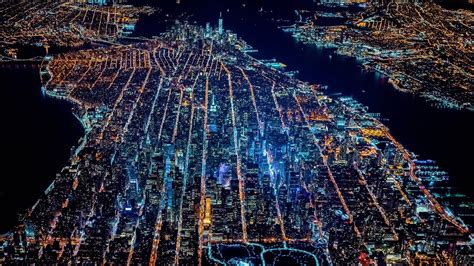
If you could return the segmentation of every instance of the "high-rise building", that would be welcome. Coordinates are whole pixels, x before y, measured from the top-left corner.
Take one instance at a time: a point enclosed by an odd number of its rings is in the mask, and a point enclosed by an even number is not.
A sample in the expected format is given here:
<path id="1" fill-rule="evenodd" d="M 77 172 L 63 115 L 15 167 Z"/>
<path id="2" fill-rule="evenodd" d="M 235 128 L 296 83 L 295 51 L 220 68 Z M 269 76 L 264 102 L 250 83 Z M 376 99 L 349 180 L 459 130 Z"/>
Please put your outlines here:
<path id="1" fill-rule="evenodd" d="M 208 21 L 206 24 L 205 32 L 205 36 L 206 38 L 210 37 L 211 33 L 211 29 L 210 24 Z"/>
<path id="2" fill-rule="evenodd" d="M 219 35 L 222 35 L 223 31 L 223 22 L 222 13 L 220 13 L 220 16 L 218 22 L 218 31 Z"/>

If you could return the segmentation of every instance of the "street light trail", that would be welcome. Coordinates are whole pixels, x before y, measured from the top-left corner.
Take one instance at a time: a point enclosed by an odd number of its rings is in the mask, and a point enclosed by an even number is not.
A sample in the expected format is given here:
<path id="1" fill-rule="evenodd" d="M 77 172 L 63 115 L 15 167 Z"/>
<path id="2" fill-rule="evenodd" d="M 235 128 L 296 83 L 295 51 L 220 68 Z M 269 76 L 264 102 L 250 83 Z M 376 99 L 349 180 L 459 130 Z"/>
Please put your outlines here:
<path id="1" fill-rule="evenodd" d="M 128 130 L 129 125 L 131 122 L 135 112 L 135 110 L 139 102 L 140 101 L 146 86 L 147 86 L 150 75 L 152 71 L 152 69 L 151 67 L 148 71 L 146 76 L 141 87 L 140 87 L 138 91 L 138 95 L 135 100 L 127 120 L 123 128 L 120 138 L 120 143 L 123 143 L 125 134 L 129 131 Z"/>
<path id="2" fill-rule="evenodd" d="M 144 129 L 144 134 L 147 135 L 148 135 L 149 127 L 151 122 L 152 116 L 155 112 L 156 105 L 163 83 L 164 77 L 161 77 L 160 80 L 158 87 L 158 88 L 154 97 L 153 103 L 147 119 L 146 122 Z"/>
<path id="3" fill-rule="evenodd" d="M 135 73 L 135 69 L 133 69 L 125 85 L 123 86 L 121 91 L 115 102 L 113 107 L 109 114 L 103 127 L 102 128 L 98 138 L 97 137 L 97 142 L 100 142 L 103 138 L 104 133 L 109 124 L 112 119 L 113 116 L 127 89 Z"/>
<path id="4" fill-rule="evenodd" d="M 134 228 L 133 231 L 132 238 L 130 241 L 129 254 L 128 252 L 127 264 L 125 265 L 130 266 L 131 264 L 134 252 L 135 244 L 137 236 L 137 229 L 140 225 L 140 222 L 142 218 L 141 216 L 142 216 L 144 206 L 143 204 L 140 208 L 138 215 L 137 219 L 136 217 L 136 222 L 133 228 Z M 146 200 L 146 196 L 145 191 L 142 196 L 144 201 Z"/>
<path id="5" fill-rule="evenodd" d="M 156 55 L 157 48 L 154 48 L 152 54 L 153 54 L 153 58 L 155 63 L 159 68 L 161 73 L 161 76 L 166 76 L 166 73 L 162 65 L 159 63 L 157 58 Z"/>
<path id="6" fill-rule="evenodd" d="M 203 143 L 202 158 L 200 189 L 199 219 L 198 222 L 198 233 L 199 237 L 198 248 L 198 265 L 202 265 L 202 260 L 204 235 L 204 223 L 205 209 L 206 179 L 206 168 L 208 148 L 207 134 L 208 128 L 208 100 L 209 80 L 207 76 L 205 83 L 205 95 L 203 111 L 204 113 L 204 118 L 202 132 Z"/>
<path id="7" fill-rule="evenodd" d="M 180 113 L 182 105 L 183 98 L 184 92 L 184 88 L 182 87 L 180 87 L 180 95 L 179 100 L 177 113 L 177 117 L 175 120 L 175 124 L 173 130 L 172 138 L 171 142 L 174 144 L 176 142 L 176 138 L 178 133 L 178 128 L 180 117 Z"/>
<path id="8" fill-rule="evenodd" d="M 280 205 L 278 197 L 278 186 L 274 185 L 271 189 L 273 190 L 273 195 L 275 199 L 275 208 L 277 213 L 277 217 L 280 229 L 280 231 L 283 241 L 287 240 L 286 232 L 283 219 L 280 208 Z M 253 87 L 248 77 L 242 68 L 238 67 L 247 82 L 248 83 L 255 114 L 259 127 L 260 133 L 263 137 L 265 128 L 264 129 L 264 124 L 259 118 L 259 113 L 254 92 Z M 268 166 L 268 170 L 272 181 L 274 182 L 276 181 L 275 170 L 273 166 L 273 157 L 268 149 L 264 148 L 263 152 L 267 162 Z M 280 112 L 277 102 L 275 101 L 277 108 L 278 112 Z M 273 82 L 273 87 L 275 84 Z"/>
<path id="9" fill-rule="evenodd" d="M 271 91 L 273 100 L 280 119 L 281 125 L 283 130 L 288 131 L 288 127 L 286 126 L 281 108 L 278 102 L 277 95 L 276 97 L 275 90 L 275 81 L 272 80 L 272 84 Z"/>
<path id="10" fill-rule="evenodd" d="M 372 189 L 368 186 L 368 183 L 361 171 L 358 167 L 357 163 L 354 163 L 353 166 L 362 182 L 362 183 L 368 192 L 371 199 L 374 204 L 379 212 L 384 221 L 385 224 L 389 227 L 393 234 L 396 241 L 398 241 L 399 238 L 386 214 L 384 209 L 382 208 L 378 202 L 377 198 L 373 193 Z"/>
<path id="11" fill-rule="evenodd" d="M 182 218 L 183 206 L 185 191 L 186 193 L 187 182 L 189 175 L 188 169 L 189 163 L 190 152 L 192 139 L 192 133 L 194 117 L 195 110 L 194 101 L 194 92 L 199 76 L 196 77 L 192 86 L 190 98 L 191 104 L 190 102 L 191 108 L 191 113 L 189 122 L 188 139 L 186 147 L 185 163 L 183 179 L 182 191 L 180 199 L 180 204 L 178 216 L 178 224 L 176 244 L 175 255 L 175 265 L 179 265 L 179 255 L 181 244 Z"/>
<path id="12" fill-rule="evenodd" d="M 244 70 L 243 69 L 239 67 L 239 69 L 241 72 L 249 87 L 250 92 L 251 94 L 251 98 L 255 113 L 261 135 L 264 131 L 264 125 L 260 118 L 257 107 L 253 86 Z"/>
<path id="13" fill-rule="evenodd" d="M 247 242 L 247 232 L 245 204 L 245 182 L 241 172 L 241 161 L 239 153 L 240 149 L 238 141 L 238 135 L 236 122 L 236 118 L 233 95 L 232 86 L 232 82 L 231 73 L 225 65 L 225 64 L 221 62 L 221 66 L 222 66 L 227 75 L 229 90 L 229 96 L 231 108 L 231 114 L 232 120 L 233 130 L 234 150 L 236 158 L 236 167 L 237 175 L 239 183 L 239 196 L 241 213 L 242 235 L 243 242 Z"/>
<path id="14" fill-rule="evenodd" d="M 353 216 L 347 205 L 345 200 L 333 175 L 328 163 L 327 159 L 327 155 L 324 155 L 322 149 L 319 144 L 319 142 L 316 137 L 312 131 L 311 126 L 306 113 L 305 113 L 299 100 L 295 93 L 293 93 L 293 96 L 301 113 L 302 113 L 307 127 L 311 135 L 314 145 L 316 146 L 323 161 L 323 165 L 324 165 L 327 171 L 328 176 L 335 189 L 341 203 L 346 214 L 349 218 L 349 222 L 353 225 L 354 231 L 360 239 L 361 235 L 357 226 L 353 220 Z"/>
<path id="15" fill-rule="evenodd" d="M 182 189 L 180 199 L 178 223 L 177 235 L 174 264 L 179 265 L 180 252 L 181 242 L 182 237 L 181 236 L 183 217 L 183 204 L 187 186 L 187 180 L 189 176 L 189 159 L 191 151 L 192 135 L 193 126 L 194 120 L 195 107 L 193 105 L 193 100 L 191 100 L 191 113 L 189 121 L 188 139 L 186 147 L 185 163 L 183 181 Z M 191 99 L 195 98 L 192 94 Z"/>

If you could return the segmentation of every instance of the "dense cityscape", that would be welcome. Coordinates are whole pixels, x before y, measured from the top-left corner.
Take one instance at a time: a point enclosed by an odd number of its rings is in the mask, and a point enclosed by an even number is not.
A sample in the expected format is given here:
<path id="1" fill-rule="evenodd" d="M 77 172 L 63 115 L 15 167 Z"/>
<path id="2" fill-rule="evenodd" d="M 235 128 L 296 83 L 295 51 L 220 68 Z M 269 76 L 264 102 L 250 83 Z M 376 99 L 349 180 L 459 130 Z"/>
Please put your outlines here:
<path id="1" fill-rule="evenodd" d="M 0 11 L 1 16 L 0 31 L 0 47 L 4 46 L 5 50 L 2 54 L 7 58 L 17 59 L 18 48 L 29 45 L 43 47 L 47 55 L 49 48 L 78 48 L 92 41 L 114 43 L 118 38 L 133 32 L 135 24 L 141 14 L 149 14 L 157 10 L 147 7 L 137 8 L 126 5 L 102 6 L 104 5 L 81 5 L 66 1 L 53 1 L 47 2 L 39 0 L 32 1 L 12 1 L 7 4 L 3 3 L 3 7 Z"/>
<path id="2" fill-rule="evenodd" d="M 171 28 L 152 38 L 129 37 L 125 31 L 132 31 L 140 15 L 161 11 L 155 8 L 124 5 L 89 5 L 82 3 L 47 3 L 40 1 L 0 3 L 0 35 L 4 41 L 3 61 L 14 61 L 20 44 L 76 48 L 50 55 L 38 57 L 43 94 L 72 103 L 74 114 L 81 122 L 86 132 L 64 166 L 34 205 L 22 214 L 16 227 L 0 238 L 0 264 L 37 264 L 216 265 L 432 265 L 468 265 L 472 263 L 472 205 L 470 199 L 453 197 L 444 190 L 447 174 L 431 160 L 422 160 L 403 146 L 375 114 L 353 98 L 327 96 L 324 85 L 304 82 L 265 61 L 251 57 L 252 46 L 226 28 L 222 14 L 215 26 L 176 21 Z M 413 32 L 400 32 L 377 39 L 371 32 L 350 27 L 317 27 L 309 20 L 290 29 L 301 40 L 337 46 L 338 52 L 363 57 L 366 67 L 386 72 L 400 88 L 442 99 L 452 105 L 469 107 L 472 102 L 472 70 L 469 65 L 472 43 L 445 43 L 446 32 L 431 31 L 423 48 L 413 48 Z M 397 18 L 416 19 L 413 15 L 399 15 L 417 10 L 392 3 L 377 22 L 364 18 L 356 23 L 365 28 L 381 27 L 388 31 L 392 24 L 383 18 L 393 12 Z M 412 22 L 421 27 L 432 27 L 430 18 L 420 18 L 427 23 Z M 470 32 L 452 25 L 450 20 L 441 20 L 465 35 Z M 467 12 L 462 23 L 472 24 L 472 13 Z M 450 63 L 434 61 L 443 52 Z M 382 14 L 373 5 L 363 12 Z M 424 13 L 439 16 L 437 7 L 423 6 L 434 10 Z M 442 47 L 436 53 L 431 46 Z"/>
<path id="3" fill-rule="evenodd" d="M 341 10 L 340 6 L 329 5 L 328 10 L 315 12 L 300 12 L 307 16 L 305 20 L 284 30 L 292 33 L 294 37 L 303 42 L 337 48 L 337 53 L 357 57 L 366 69 L 376 71 L 388 76 L 395 87 L 402 91 L 423 96 L 430 100 L 438 102 L 442 106 L 452 108 L 464 108 L 472 110 L 474 101 L 472 80 L 474 75 L 472 67 L 473 63 L 473 35 L 474 13 L 466 10 L 447 10 L 431 2 L 405 1 L 382 1 L 368 4 L 366 8 L 356 11 Z M 347 23 L 339 25 L 318 25 L 318 19 L 329 18 L 347 18 Z"/>

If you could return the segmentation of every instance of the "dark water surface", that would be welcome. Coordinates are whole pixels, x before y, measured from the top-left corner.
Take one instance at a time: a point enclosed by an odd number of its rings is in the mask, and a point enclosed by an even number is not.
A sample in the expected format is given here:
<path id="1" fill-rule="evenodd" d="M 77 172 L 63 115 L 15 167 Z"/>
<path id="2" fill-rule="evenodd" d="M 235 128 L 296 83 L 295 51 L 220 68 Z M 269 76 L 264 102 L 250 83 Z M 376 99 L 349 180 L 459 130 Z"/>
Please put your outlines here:
<path id="1" fill-rule="evenodd" d="M 42 94 L 38 66 L 30 64 L 0 65 L 1 110 L 1 143 L 2 152 L 0 180 L 0 205 L 1 211 L 0 232 L 4 232 L 13 228 L 17 219 L 17 213 L 22 212 L 32 206 L 53 180 L 56 174 L 68 160 L 71 148 L 83 134 L 82 126 L 70 111 L 71 107 L 68 103 L 51 98 Z"/>

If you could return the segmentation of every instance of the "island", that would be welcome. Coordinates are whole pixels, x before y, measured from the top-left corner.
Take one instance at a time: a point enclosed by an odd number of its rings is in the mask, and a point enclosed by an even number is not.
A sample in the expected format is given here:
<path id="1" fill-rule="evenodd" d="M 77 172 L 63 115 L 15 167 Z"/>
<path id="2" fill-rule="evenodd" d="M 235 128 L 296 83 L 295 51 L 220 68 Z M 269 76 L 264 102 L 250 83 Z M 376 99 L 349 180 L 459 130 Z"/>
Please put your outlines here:
<path id="1" fill-rule="evenodd" d="M 429 162 L 420 160 L 393 137 L 389 129 L 363 105 L 349 97 L 330 97 L 324 93 L 322 85 L 304 82 L 249 55 L 251 47 L 234 33 L 224 29 L 221 17 L 217 29 L 180 21 L 158 36 L 130 43 L 119 40 L 95 47 L 54 54 L 42 60 L 40 68 L 44 94 L 72 102 L 74 114 L 80 119 L 86 133 L 66 164 L 34 205 L 24 213 L 10 233 L 0 237 L 0 263 L 159 265 L 261 265 L 270 264 L 293 265 L 343 265 L 380 263 L 405 264 L 469 264 L 472 254 L 471 228 L 456 214 L 464 208 L 454 201 L 440 197 L 430 190 L 445 182 L 443 173 Z"/>

